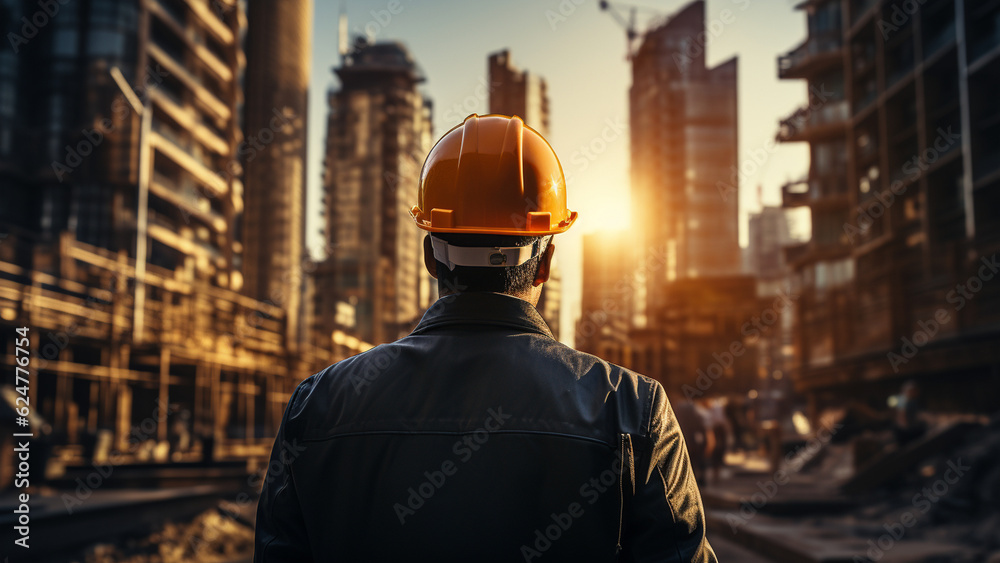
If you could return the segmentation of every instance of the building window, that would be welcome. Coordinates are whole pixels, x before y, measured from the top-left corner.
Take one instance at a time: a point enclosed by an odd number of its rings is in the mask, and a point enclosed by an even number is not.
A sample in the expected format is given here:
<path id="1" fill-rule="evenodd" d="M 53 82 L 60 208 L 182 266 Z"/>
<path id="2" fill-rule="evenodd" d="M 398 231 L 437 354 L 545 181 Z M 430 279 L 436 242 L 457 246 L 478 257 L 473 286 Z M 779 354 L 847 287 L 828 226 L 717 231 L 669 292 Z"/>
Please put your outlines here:
<path id="1" fill-rule="evenodd" d="M 125 53 L 125 36 L 120 32 L 104 30 L 90 31 L 87 50 L 89 55 L 96 57 L 121 58 Z"/>
<path id="2" fill-rule="evenodd" d="M 70 29 L 59 29 L 54 34 L 52 50 L 53 56 L 58 57 L 66 57 L 68 58 L 76 56 L 78 53 L 77 45 L 78 41 L 78 31 Z"/>

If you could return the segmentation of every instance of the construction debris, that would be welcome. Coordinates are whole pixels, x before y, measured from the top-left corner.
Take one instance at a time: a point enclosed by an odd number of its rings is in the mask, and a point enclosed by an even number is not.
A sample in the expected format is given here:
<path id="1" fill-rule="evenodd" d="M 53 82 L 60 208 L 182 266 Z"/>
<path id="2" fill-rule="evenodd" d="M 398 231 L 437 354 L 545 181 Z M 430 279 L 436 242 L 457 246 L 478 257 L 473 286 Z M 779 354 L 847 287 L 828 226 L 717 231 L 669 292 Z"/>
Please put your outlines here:
<path id="1" fill-rule="evenodd" d="M 168 523 L 160 530 L 142 538 L 126 538 L 114 543 L 102 543 L 86 548 L 74 562 L 85 563 L 231 563 L 249 561 L 253 552 L 253 529 L 245 523 L 235 519 L 218 507 L 204 512 L 191 521 L 183 523 Z"/>

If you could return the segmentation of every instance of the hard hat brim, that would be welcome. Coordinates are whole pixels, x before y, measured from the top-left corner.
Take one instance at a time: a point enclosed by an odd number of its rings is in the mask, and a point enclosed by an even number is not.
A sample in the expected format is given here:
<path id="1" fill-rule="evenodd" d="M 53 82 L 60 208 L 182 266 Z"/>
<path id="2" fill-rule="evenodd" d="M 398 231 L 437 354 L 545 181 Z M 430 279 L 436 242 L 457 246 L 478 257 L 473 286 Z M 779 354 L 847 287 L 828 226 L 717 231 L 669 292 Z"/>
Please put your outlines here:
<path id="1" fill-rule="evenodd" d="M 565 232 L 571 227 L 578 217 L 578 213 L 574 211 L 570 211 L 567 219 L 554 227 L 547 229 L 509 229 L 482 227 L 432 227 L 429 221 L 421 218 L 413 214 L 414 221 L 418 227 L 428 232 L 466 234 L 485 234 L 515 236 L 541 236 L 559 234 Z"/>

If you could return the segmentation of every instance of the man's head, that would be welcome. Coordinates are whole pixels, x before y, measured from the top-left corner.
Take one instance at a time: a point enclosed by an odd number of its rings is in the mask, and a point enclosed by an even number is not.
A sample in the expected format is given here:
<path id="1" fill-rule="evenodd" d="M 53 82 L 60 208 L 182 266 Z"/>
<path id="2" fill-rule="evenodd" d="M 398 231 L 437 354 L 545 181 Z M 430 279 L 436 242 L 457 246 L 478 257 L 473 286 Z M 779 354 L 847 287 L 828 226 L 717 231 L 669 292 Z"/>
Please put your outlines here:
<path id="1" fill-rule="evenodd" d="M 565 178 L 555 152 L 540 134 L 523 124 L 520 118 L 497 115 L 472 116 L 443 136 L 430 152 L 421 171 L 417 205 L 412 206 L 411 213 L 418 227 L 431 233 L 424 241 L 425 261 L 428 271 L 438 279 L 441 295 L 472 291 L 486 291 L 510 294 L 537 304 L 542 284 L 548 279 L 553 250 L 552 235 L 567 231 L 578 215 L 567 208 Z"/>
<path id="2" fill-rule="evenodd" d="M 552 236 L 516 236 L 469 234 L 435 233 L 426 236 L 424 240 L 424 262 L 429 273 L 438 280 L 439 295 L 445 295 L 466 292 L 491 292 L 508 294 L 526 300 L 537 306 L 542 284 L 549 279 L 552 258 L 555 248 L 551 241 Z M 439 249 L 442 241 L 452 248 L 491 249 L 517 248 L 531 257 L 521 264 L 494 266 L 469 266 L 445 263 L 441 258 L 446 260 L 441 249 L 436 257 L 432 237 L 438 239 Z"/>

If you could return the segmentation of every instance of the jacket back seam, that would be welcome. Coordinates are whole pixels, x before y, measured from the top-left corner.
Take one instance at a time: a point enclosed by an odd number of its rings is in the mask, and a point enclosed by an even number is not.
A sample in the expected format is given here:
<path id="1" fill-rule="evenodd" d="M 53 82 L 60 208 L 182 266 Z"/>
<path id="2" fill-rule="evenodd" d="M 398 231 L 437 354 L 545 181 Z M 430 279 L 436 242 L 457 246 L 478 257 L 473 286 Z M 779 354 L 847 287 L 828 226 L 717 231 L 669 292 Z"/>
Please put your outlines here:
<path id="1" fill-rule="evenodd" d="M 474 434 L 481 430 L 457 431 L 429 431 L 417 430 L 413 431 L 397 430 L 374 430 L 370 431 L 360 431 L 339 433 L 328 436 L 312 438 L 301 438 L 301 442 L 321 442 L 350 437 L 378 435 L 392 435 L 407 436 L 426 435 L 449 436 L 461 436 Z M 549 436 L 568 439 L 584 441 L 605 445 L 612 449 L 616 448 L 618 444 L 611 444 L 599 438 L 555 432 L 531 430 L 499 430 L 487 432 L 492 435 L 501 434 L 516 435 L 514 434 Z"/>

